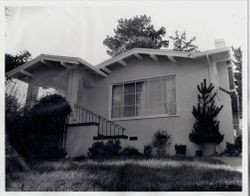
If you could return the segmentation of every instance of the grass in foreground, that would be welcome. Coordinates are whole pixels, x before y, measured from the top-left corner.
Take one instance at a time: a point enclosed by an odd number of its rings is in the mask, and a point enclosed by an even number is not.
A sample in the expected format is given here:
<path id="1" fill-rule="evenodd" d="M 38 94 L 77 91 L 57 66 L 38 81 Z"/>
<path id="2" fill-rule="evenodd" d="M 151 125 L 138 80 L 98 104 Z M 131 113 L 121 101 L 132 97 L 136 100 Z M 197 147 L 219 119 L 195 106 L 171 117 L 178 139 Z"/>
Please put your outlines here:
<path id="1" fill-rule="evenodd" d="M 123 159 L 116 160 L 98 161 L 89 160 L 81 162 L 69 161 L 47 162 L 36 164 L 31 171 L 25 172 L 15 172 L 11 178 L 11 181 L 6 184 L 6 191 L 241 191 L 242 176 L 240 172 L 233 170 L 231 167 L 211 159 L 203 160 L 187 159 L 183 160 L 179 159 Z"/>

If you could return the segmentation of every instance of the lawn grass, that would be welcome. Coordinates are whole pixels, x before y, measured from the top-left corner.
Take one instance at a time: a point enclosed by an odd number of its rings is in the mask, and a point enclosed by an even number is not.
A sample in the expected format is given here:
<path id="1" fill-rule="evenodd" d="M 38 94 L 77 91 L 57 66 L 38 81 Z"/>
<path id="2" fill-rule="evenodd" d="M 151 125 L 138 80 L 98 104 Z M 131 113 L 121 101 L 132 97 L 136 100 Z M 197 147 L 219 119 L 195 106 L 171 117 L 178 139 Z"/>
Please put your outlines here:
<path id="1" fill-rule="evenodd" d="M 132 159 L 124 158 L 105 160 L 88 160 L 80 162 L 67 160 L 68 161 L 54 161 L 39 163 L 35 164 L 30 172 L 17 172 L 12 175 L 11 179 L 6 185 L 6 191 L 241 191 L 242 176 L 240 172 L 236 171 L 231 167 L 211 158 L 177 158 L 153 159 Z"/>

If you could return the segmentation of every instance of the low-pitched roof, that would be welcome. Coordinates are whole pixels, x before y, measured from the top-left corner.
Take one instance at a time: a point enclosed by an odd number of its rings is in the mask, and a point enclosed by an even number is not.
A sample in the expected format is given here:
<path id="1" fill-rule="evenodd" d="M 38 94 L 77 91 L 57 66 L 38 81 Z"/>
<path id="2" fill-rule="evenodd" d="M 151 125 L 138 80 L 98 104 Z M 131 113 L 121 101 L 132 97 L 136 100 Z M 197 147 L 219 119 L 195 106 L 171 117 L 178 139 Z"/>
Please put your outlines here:
<path id="1" fill-rule="evenodd" d="M 167 56 L 172 63 L 176 61 L 175 57 L 187 58 L 194 59 L 199 58 L 204 56 L 218 54 L 230 51 L 230 47 L 221 48 L 204 51 L 198 52 L 190 52 L 178 51 L 167 49 L 160 49 L 138 48 L 134 48 L 128 51 L 117 56 L 104 61 L 94 66 L 78 57 L 60 56 L 56 55 L 42 54 L 22 65 L 13 70 L 9 71 L 6 75 L 7 77 L 11 77 L 17 74 L 29 75 L 30 73 L 25 70 L 26 69 L 36 65 L 38 62 L 53 61 L 60 62 L 62 66 L 70 68 L 76 65 L 82 66 L 86 68 L 92 72 L 103 77 L 107 77 L 108 74 L 112 72 L 107 66 L 117 63 L 124 65 L 128 64 L 123 60 L 131 56 L 134 56 L 139 59 L 143 60 L 142 54 L 151 56 L 155 61 L 159 58 L 156 56 Z"/>
<path id="2" fill-rule="evenodd" d="M 27 72 L 26 69 L 36 65 L 37 63 L 41 62 L 46 64 L 46 61 L 51 61 L 60 62 L 62 66 L 69 68 L 72 68 L 76 66 L 77 65 L 81 66 L 100 76 L 105 77 L 108 75 L 104 73 L 104 72 L 93 66 L 89 63 L 85 61 L 80 58 L 76 57 L 63 56 L 44 54 L 42 54 L 18 67 L 17 68 L 6 73 L 6 76 L 9 77 L 15 76 L 17 73 L 20 74 L 28 75 L 32 73 Z"/>
<path id="3" fill-rule="evenodd" d="M 126 62 L 123 62 L 124 59 L 134 55 L 135 56 L 138 58 L 142 58 L 140 56 L 140 54 L 146 54 L 152 56 L 166 56 L 168 57 L 170 61 L 175 61 L 174 58 L 175 57 L 191 58 L 192 59 L 199 58 L 203 56 L 216 54 L 230 51 L 230 47 L 224 47 L 226 48 L 221 48 L 215 49 L 199 52 L 190 52 L 178 51 L 167 49 L 158 49 L 138 48 L 134 48 L 126 52 L 114 57 L 104 61 L 96 65 L 96 67 L 100 69 L 105 68 L 110 65 L 116 63 L 124 64 Z"/>

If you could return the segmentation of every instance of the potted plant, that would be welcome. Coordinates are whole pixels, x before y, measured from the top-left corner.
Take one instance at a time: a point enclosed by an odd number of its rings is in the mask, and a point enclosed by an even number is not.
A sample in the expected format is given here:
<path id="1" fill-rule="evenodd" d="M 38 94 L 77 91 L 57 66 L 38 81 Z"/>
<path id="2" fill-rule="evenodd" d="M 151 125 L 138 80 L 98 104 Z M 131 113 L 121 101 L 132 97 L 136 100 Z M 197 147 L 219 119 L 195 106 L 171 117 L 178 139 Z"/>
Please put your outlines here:
<path id="1" fill-rule="evenodd" d="M 155 147 L 157 151 L 157 155 L 160 157 L 166 156 L 165 155 L 166 147 L 171 143 L 170 138 L 171 138 L 170 134 L 169 136 L 166 130 L 158 130 L 154 135 L 153 140 L 153 144 L 152 142 L 153 147 Z"/>
<path id="2" fill-rule="evenodd" d="M 144 148 L 144 155 L 148 157 L 151 156 L 152 152 L 152 146 L 148 144 L 149 145 L 145 145 Z"/>
<path id="3" fill-rule="evenodd" d="M 186 147 L 188 146 L 184 145 L 180 144 L 181 145 L 176 144 L 175 147 L 176 155 L 185 155 L 186 153 Z"/>
<path id="4" fill-rule="evenodd" d="M 222 135 L 219 131 L 219 122 L 220 121 L 216 120 L 216 117 L 219 113 L 223 107 L 224 106 L 219 107 L 215 105 L 215 101 L 216 93 L 212 92 L 214 88 L 213 84 L 208 85 L 207 87 L 206 80 L 205 78 L 204 80 L 201 84 L 197 86 L 198 92 L 199 90 L 198 99 L 198 103 L 197 108 L 193 106 L 193 110 L 192 113 L 195 118 L 195 123 L 194 123 L 192 131 L 189 136 L 189 139 L 196 144 L 200 145 L 202 150 L 203 155 L 206 156 L 212 155 L 216 153 L 216 144 L 218 144 L 223 141 L 224 135 Z"/>

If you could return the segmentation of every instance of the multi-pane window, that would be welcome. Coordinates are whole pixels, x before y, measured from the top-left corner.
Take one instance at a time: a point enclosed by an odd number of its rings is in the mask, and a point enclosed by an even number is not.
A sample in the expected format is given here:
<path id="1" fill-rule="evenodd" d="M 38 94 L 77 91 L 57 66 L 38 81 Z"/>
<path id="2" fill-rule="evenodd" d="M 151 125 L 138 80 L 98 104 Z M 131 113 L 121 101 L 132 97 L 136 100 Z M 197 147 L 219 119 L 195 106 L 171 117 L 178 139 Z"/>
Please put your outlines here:
<path id="1" fill-rule="evenodd" d="M 134 82 L 130 82 L 121 84 L 113 85 L 112 94 L 112 118 L 132 117 L 137 116 L 142 116 L 162 114 L 172 115 L 176 115 L 176 100 L 175 77 L 173 76 L 166 76 L 168 77 L 157 78 L 140 81 Z"/>

